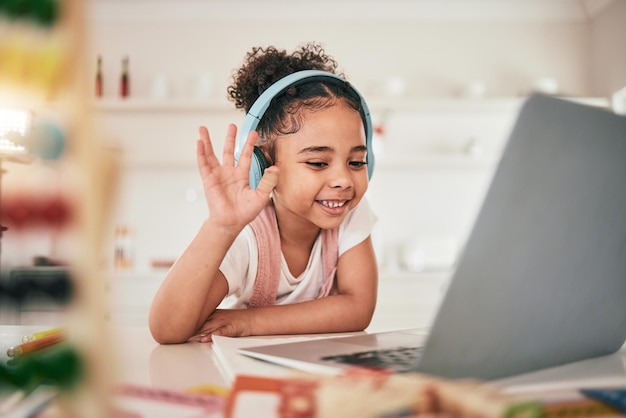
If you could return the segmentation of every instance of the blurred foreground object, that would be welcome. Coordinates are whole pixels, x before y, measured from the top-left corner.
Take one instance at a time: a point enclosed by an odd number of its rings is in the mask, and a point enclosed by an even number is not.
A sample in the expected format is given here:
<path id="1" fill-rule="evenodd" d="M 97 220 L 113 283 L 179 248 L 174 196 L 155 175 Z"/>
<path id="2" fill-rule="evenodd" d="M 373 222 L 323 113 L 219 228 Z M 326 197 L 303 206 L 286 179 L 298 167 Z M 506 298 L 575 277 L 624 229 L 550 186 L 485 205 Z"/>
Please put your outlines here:
<path id="1" fill-rule="evenodd" d="M 448 380 L 421 374 L 387 374 L 382 372 L 356 371 L 345 376 L 316 378 L 308 376 L 278 379 L 247 376 L 238 376 L 236 380 L 225 410 L 225 418 L 237 418 L 249 416 L 260 396 L 264 396 L 267 403 L 271 397 L 276 408 L 275 418 L 317 418 L 350 417 L 370 418 L 425 416 L 506 418 L 538 418 L 543 416 L 539 402 L 501 393 L 498 389 L 482 382 L 466 380 Z"/>
<path id="2" fill-rule="evenodd" d="M 601 402 L 603 396 L 588 397 L 584 390 L 556 390 L 530 394 L 508 394 L 502 389 L 486 382 L 467 379 L 445 379 L 434 376 L 414 373 L 400 374 L 388 374 L 381 371 L 356 369 L 344 375 L 332 377 L 316 377 L 312 375 L 279 378 L 239 375 L 227 400 L 224 418 L 242 418 L 258 415 L 259 405 L 264 405 L 264 417 L 287 418 L 339 418 L 348 417 L 371 418 L 430 417 L 463 418 L 542 418 L 565 417 L 618 417 L 622 415 L 612 402 Z M 621 390 L 603 390 L 604 397 L 613 400 L 615 393 L 625 393 Z"/>
<path id="3" fill-rule="evenodd" d="M 112 417 L 108 393 L 114 355 L 110 350 L 105 320 L 104 279 L 100 270 L 108 220 L 118 173 L 117 159 L 104 148 L 94 124 L 90 103 L 93 93 L 92 79 L 85 74 L 87 49 L 86 4 L 79 0 L 0 0 L 0 108 L 25 112 L 27 121 L 4 130 L 2 137 L 8 140 L 4 161 L 30 164 L 22 173 L 29 174 L 39 165 L 52 166 L 51 176 L 37 178 L 38 182 L 25 184 L 28 176 L 20 174 L 17 192 L 8 193 L 0 206 L 0 217 L 12 225 L 11 234 L 26 236 L 53 232 L 71 240 L 73 245 L 63 266 L 30 266 L 15 269 L 15 259 L 3 270 L 0 297 L 4 306 L 8 303 L 58 303 L 67 307 L 67 321 L 63 325 L 63 334 L 56 334 L 53 344 L 43 347 L 50 337 L 15 346 L 15 350 L 37 347 L 34 351 L 14 356 L 5 364 L 0 364 L 0 387 L 17 389 L 8 408 L 18 408 L 43 386 L 59 392 L 54 401 L 55 417 Z M 19 253 L 21 240 L 12 240 L 12 256 Z M 52 109 L 56 115 L 53 121 L 42 116 Z M 12 120 L 25 119 L 18 112 Z M 54 194 L 48 191 L 58 185 Z"/>

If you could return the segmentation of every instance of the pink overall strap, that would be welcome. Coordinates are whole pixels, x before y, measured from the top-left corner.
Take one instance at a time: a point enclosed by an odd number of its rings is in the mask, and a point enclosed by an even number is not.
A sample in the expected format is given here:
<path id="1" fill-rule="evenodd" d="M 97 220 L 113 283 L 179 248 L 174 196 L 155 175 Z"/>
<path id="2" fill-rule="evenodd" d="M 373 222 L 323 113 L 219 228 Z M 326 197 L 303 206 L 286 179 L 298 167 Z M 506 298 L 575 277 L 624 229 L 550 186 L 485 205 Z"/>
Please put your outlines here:
<path id="1" fill-rule="evenodd" d="M 324 297 L 329 295 L 333 289 L 338 262 L 338 229 L 335 228 L 330 230 L 322 230 L 322 248 L 323 268 L 324 280 L 319 297 Z"/>
<path id="2" fill-rule="evenodd" d="M 256 307 L 273 305 L 276 299 L 280 277 L 281 257 L 280 237 L 275 214 L 271 201 L 250 224 L 257 240 L 258 258 L 257 274 L 252 295 L 249 302 L 249 307 Z"/>

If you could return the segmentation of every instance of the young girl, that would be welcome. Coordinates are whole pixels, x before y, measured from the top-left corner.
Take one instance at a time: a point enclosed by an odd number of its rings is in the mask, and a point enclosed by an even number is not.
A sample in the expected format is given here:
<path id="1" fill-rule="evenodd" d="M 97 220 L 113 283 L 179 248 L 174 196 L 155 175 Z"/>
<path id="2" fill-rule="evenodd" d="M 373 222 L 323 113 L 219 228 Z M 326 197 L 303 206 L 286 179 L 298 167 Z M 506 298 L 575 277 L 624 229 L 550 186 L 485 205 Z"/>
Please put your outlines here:
<path id="1" fill-rule="evenodd" d="M 210 212 L 197 234 L 172 267 L 153 300 L 149 320 L 152 335 L 158 343 L 181 343 L 190 340 L 208 342 L 212 335 L 231 336 L 341 332 L 363 330 L 370 323 L 375 307 L 377 288 L 377 265 L 370 235 L 376 219 L 364 198 L 368 185 L 368 162 L 366 132 L 360 99 L 347 85 L 322 78 L 309 80 L 288 88 L 276 97 L 263 115 L 256 130 L 249 134 L 235 163 L 236 127 L 230 124 L 227 132 L 221 165 L 215 155 L 207 128 L 200 126 L 197 147 L 197 162 Z M 307 44 L 290 54 L 272 47 L 251 49 L 228 91 L 237 108 L 249 110 L 261 93 L 281 78 L 301 70 L 321 70 L 335 74 L 337 63 L 317 44 Z M 249 171 L 256 143 L 269 165 L 256 189 L 249 186 Z M 227 296 L 235 300 L 230 309 L 217 308 Z"/>

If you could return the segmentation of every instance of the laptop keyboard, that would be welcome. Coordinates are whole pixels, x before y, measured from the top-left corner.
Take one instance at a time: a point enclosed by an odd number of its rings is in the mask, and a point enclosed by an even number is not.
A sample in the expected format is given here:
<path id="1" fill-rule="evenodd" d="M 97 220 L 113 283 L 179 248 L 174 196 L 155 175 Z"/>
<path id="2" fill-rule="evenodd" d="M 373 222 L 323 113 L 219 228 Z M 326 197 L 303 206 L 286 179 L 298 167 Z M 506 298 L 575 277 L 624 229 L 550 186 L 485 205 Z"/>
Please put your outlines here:
<path id="1" fill-rule="evenodd" d="M 423 347 L 399 347 L 395 348 L 360 352 L 338 355 L 322 357 L 322 360 L 342 364 L 364 367 L 390 370 L 399 373 L 414 371 L 418 360 L 423 351 Z"/>

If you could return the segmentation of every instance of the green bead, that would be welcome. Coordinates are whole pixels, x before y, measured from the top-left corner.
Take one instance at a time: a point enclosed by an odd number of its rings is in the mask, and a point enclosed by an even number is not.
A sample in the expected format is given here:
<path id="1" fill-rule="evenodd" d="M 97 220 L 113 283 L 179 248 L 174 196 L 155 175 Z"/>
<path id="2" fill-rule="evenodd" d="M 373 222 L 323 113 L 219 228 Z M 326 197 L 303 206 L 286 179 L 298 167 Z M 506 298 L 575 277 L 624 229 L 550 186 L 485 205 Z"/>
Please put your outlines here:
<path id="1" fill-rule="evenodd" d="M 38 22 L 40 24 L 44 26 L 49 27 L 54 25 L 58 19 L 60 12 L 60 6 L 58 0 L 38 0 L 35 8 L 33 11 L 33 15 Z"/>
<path id="2" fill-rule="evenodd" d="M 27 388 L 31 386 L 35 379 L 36 374 L 35 371 L 35 366 L 31 362 L 13 361 L 11 365 L 2 366 L 3 368 L 3 380 L 6 379 L 6 383 L 17 388 Z"/>
<path id="3" fill-rule="evenodd" d="M 4 6 L 3 8 L 10 19 L 14 19 L 16 20 L 26 18 L 28 17 L 31 6 L 32 0 L 3 0 Z"/>
<path id="4" fill-rule="evenodd" d="M 6 384 L 20 388 L 31 388 L 36 385 L 43 383 L 54 385 L 66 390 L 72 390 L 79 382 L 83 374 L 83 361 L 78 352 L 68 344 L 62 343 L 29 354 L 12 358 L 10 364 L 0 366 L 0 381 L 2 385 Z"/>
<path id="5" fill-rule="evenodd" d="M 82 360 L 78 352 L 70 346 L 65 344 L 59 344 L 59 345 L 43 350 L 33 359 L 38 374 L 41 378 L 65 389 L 72 389 L 79 381 L 83 372 L 83 367 Z"/>
<path id="6" fill-rule="evenodd" d="M 0 12 L 4 12 L 9 18 L 14 20 L 29 19 L 40 25 L 48 27 L 52 26 L 57 22 L 60 12 L 60 7 L 59 0 L 0 0 Z"/>

